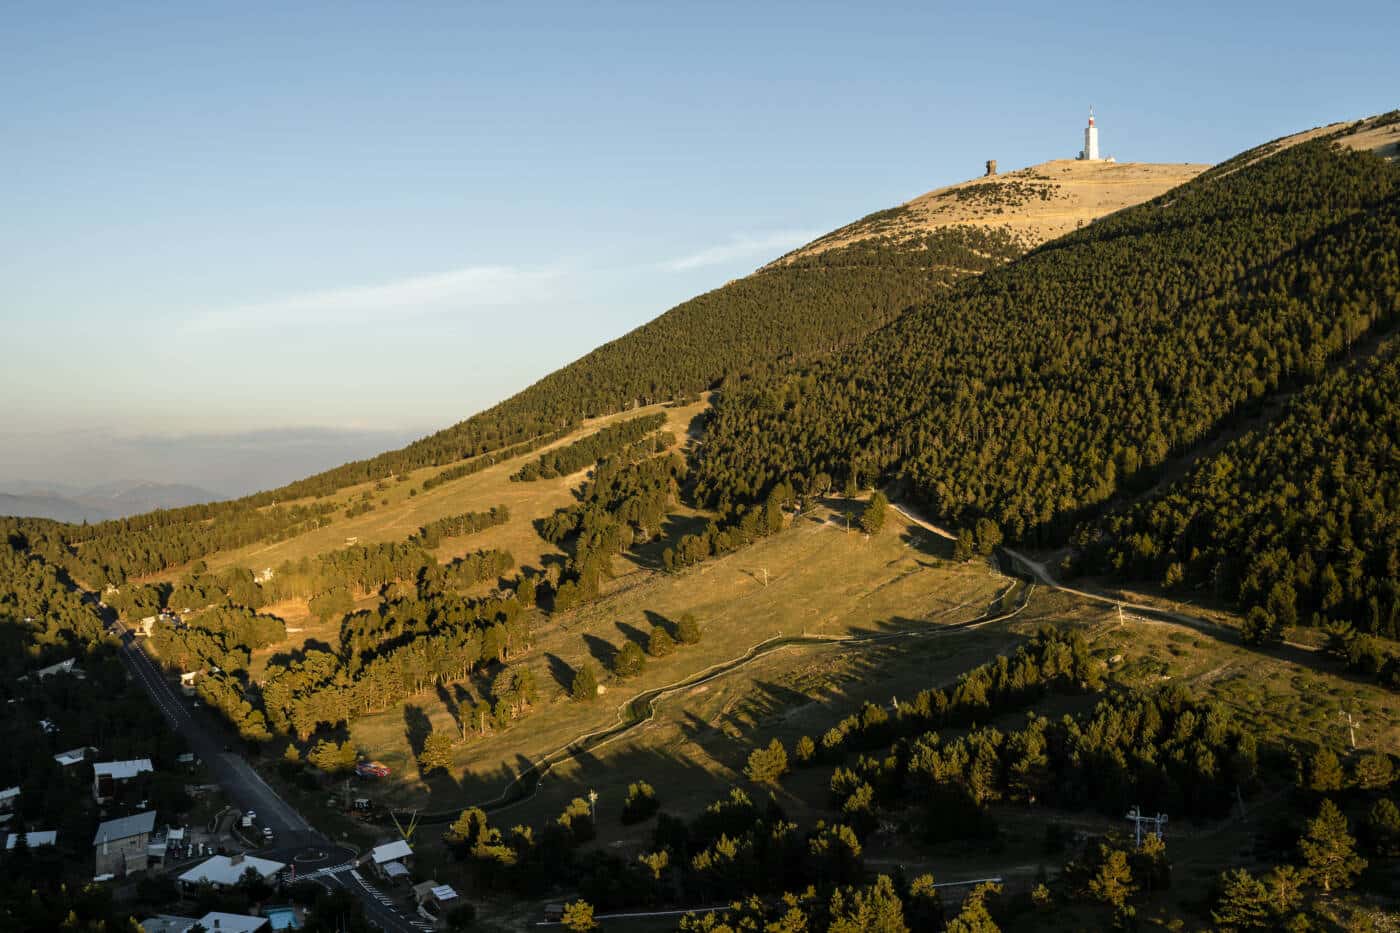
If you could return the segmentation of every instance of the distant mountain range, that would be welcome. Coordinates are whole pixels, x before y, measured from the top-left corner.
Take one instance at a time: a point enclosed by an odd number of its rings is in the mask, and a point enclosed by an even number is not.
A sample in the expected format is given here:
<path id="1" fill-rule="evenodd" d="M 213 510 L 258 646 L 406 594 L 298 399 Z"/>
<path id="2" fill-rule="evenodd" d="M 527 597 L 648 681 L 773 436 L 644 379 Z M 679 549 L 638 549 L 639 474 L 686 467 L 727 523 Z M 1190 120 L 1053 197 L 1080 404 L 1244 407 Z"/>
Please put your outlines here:
<path id="1" fill-rule="evenodd" d="M 219 500 L 224 496 L 199 487 L 182 484 L 167 484 L 136 480 L 108 482 L 88 489 L 61 484 L 30 481 L 16 481 L 0 484 L 0 515 L 46 518 L 75 523 L 100 521 L 138 514 L 158 509 L 166 509 Z"/>

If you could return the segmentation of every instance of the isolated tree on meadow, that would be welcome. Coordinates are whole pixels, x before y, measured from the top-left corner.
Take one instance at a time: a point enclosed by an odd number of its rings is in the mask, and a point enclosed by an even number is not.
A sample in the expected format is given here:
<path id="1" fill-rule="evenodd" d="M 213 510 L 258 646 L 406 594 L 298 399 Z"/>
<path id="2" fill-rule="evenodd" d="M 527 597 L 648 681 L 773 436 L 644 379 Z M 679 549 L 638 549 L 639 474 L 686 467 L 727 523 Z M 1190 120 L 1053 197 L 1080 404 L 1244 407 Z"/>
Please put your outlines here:
<path id="1" fill-rule="evenodd" d="M 598 683 L 596 673 L 591 663 L 584 662 L 574 673 L 570 689 L 571 694 L 574 699 L 580 701 L 591 701 L 598 696 Z"/>
<path id="2" fill-rule="evenodd" d="M 639 781 L 629 785 L 621 816 L 621 823 L 629 825 L 644 821 L 658 811 L 660 804 L 653 787 L 647 781 Z"/>
<path id="3" fill-rule="evenodd" d="M 1315 792 L 1324 793 L 1341 790 L 1344 782 L 1344 774 L 1341 763 L 1335 753 L 1326 748 L 1320 748 L 1313 756 L 1309 764 L 1309 789 Z"/>
<path id="4" fill-rule="evenodd" d="M 961 562 L 970 560 L 976 552 L 975 541 L 972 531 L 966 528 L 960 528 L 953 547 L 953 560 Z"/>
<path id="5" fill-rule="evenodd" d="M 1355 853 L 1355 840 L 1350 835 L 1347 819 L 1331 800 L 1324 800 L 1317 817 L 1310 821 L 1298 844 L 1310 878 L 1327 892 L 1348 887 L 1359 873 L 1365 869 L 1367 862 Z"/>
<path id="6" fill-rule="evenodd" d="M 639 863 L 651 872 L 653 881 L 659 882 L 662 875 L 670 865 L 669 850 L 662 849 L 657 851 L 642 854 L 638 858 Z"/>
<path id="7" fill-rule="evenodd" d="M 859 521 L 861 528 L 869 535 L 876 535 L 883 527 L 885 522 L 889 504 L 887 499 L 883 492 L 876 490 L 862 512 Z"/>
<path id="8" fill-rule="evenodd" d="M 946 933 L 999 933 L 1000 929 L 991 916 L 986 901 L 991 896 L 1000 894 L 1002 886 L 993 882 L 986 882 L 975 887 L 965 900 L 959 913 L 946 926 Z"/>
<path id="9" fill-rule="evenodd" d="M 1272 925 L 1271 909 L 1268 899 L 1268 892 L 1263 882 L 1253 876 L 1245 869 L 1239 868 L 1222 873 L 1219 882 L 1219 893 L 1211 915 L 1212 921 L 1225 931 L 1238 930 L 1265 929 Z"/>
<path id="10" fill-rule="evenodd" d="M 679 642 L 684 645 L 691 645 L 698 644 L 701 639 L 701 631 L 697 620 L 694 614 L 687 612 L 680 617 L 677 624 L 677 637 Z"/>
<path id="11" fill-rule="evenodd" d="M 599 925 L 594 918 L 594 909 L 587 901 L 578 900 L 565 905 L 564 911 L 561 921 L 562 926 L 571 933 L 588 933 L 599 928 Z"/>
<path id="12" fill-rule="evenodd" d="M 645 656 L 641 649 L 636 643 L 629 640 L 623 646 L 613 661 L 613 673 L 620 678 L 627 678 L 640 674 L 645 664 Z"/>
<path id="13" fill-rule="evenodd" d="M 676 646 L 675 641 L 661 626 L 653 626 L 648 637 L 648 653 L 654 658 L 662 658 L 674 653 Z"/>
<path id="14" fill-rule="evenodd" d="M 1389 786 L 1394 781 L 1394 766 L 1389 756 L 1381 753 L 1372 753 L 1363 756 L 1356 761 L 1354 768 L 1354 779 L 1357 786 L 1365 790 L 1380 790 Z"/>
<path id="15" fill-rule="evenodd" d="M 748 779 L 755 783 L 776 785 L 789 768 L 787 754 L 782 742 L 774 737 L 766 748 L 756 749 L 750 753 L 745 769 L 745 774 Z"/>
<path id="16" fill-rule="evenodd" d="M 446 771 L 451 768 L 454 742 L 451 736 L 445 732 L 434 730 L 424 740 L 422 750 L 418 758 L 418 766 L 421 774 L 426 775 L 438 770 Z"/>
<path id="17" fill-rule="evenodd" d="M 589 801 L 582 798 L 574 798 L 566 807 L 562 814 L 558 817 L 557 822 L 570 832 L 573 841 L 580 844 L 592 840 L 596 835 L 596 831 L 592 806 Z"/>

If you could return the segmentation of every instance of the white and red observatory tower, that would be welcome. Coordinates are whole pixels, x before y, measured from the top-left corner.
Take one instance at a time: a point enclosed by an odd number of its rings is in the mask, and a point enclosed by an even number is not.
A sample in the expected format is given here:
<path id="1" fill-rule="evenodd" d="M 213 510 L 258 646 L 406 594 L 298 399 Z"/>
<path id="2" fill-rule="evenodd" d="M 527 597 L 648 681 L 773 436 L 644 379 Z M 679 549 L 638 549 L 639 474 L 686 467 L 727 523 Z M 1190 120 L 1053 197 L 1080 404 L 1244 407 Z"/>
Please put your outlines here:
<path id="1" fill-rule="evenodd" d="M 1098 129 L 1096 125 L 1092 105 L 1089 111 L 1088 124 L 1084 131 L 1084 148 L 1079 154 L 1079 160 L 1100 161 L 1098 138 Z"/>

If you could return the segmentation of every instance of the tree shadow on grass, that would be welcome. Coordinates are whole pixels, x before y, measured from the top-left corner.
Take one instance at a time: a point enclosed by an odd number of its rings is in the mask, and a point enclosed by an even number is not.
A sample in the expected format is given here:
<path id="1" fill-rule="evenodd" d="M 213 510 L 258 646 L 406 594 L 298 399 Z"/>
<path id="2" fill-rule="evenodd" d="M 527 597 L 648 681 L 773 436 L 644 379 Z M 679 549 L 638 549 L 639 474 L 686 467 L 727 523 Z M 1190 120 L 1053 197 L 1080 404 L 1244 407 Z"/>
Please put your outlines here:
<path id="1" fill-rule="evenodd" d="M 457 699 L 445 684 L 440 683 L 436 684 L 436 693 L 456 725 L 459 734 L 463 732 L 465 727 L 461 713 L 461 708 Z"/>
<path id="2" fill-rule="evenodd" d="M 291 650 L 276 653 L 269 658 L 267 663 L 268 667 L 278 666 L 289 667 L 296 663 L 304 663 L 309 653 L 320 651 L 335 654 L 336 652 L 330 644 L 320 639 L 312 638 L 307 640 L 300 646 Z"/>
<path id="3" fill-rule="evenodd" d="M 671 619 L 661 614 L 651 610 L 645 610 L 644 615 L 647 620 L 654 628 L 658 628 L 664 631 L 674 640 L 678 640 L 679 636 L 679 630 L 677 621 Z"/>
<path id="4" fill-rule="evenodd" d="M 619 621 L 615 623 L 616 627 L 625 639 L 632 641 L 645 651 L 649 650 L 650 644 L 650 636 L 636 627 L 624 622 Z"/>
<path id="5" fill-rule="evenodd" d="M 425 740 L 432 731 L 432 725 L 423 708 L 415 704 L 406 704 L 404 708 L 405 736 L 415 758 L 421 756 Z"/>
<path id="6" fill-rule="evenodd" d="M 590 634 L 583 634 L 583 639 L 592 657 L 601 665 L 604 670 L 611 670 L 619 649 L 609 642 L 597 636 Z"/>
<path id="7" fill-rule="evenodd" d="M 565 692 L 571 691 L 577 670 L 554 653 L 546 653 L 545 657 L 551 677 Z"/>
<path id="8" fill-rule="evenodd" d="M 627 553 L 630 558 L 641 567 L 653 570 L 663 569 L 663 553 L 668 548 L 673 548 L 676 542 L 686 534 L 701 534 L 711 519 L 705 515 L 691 516 L 672 513 L 665 516 L 661 527 L 656 535 L 647 541 L 635 544 Z"/>

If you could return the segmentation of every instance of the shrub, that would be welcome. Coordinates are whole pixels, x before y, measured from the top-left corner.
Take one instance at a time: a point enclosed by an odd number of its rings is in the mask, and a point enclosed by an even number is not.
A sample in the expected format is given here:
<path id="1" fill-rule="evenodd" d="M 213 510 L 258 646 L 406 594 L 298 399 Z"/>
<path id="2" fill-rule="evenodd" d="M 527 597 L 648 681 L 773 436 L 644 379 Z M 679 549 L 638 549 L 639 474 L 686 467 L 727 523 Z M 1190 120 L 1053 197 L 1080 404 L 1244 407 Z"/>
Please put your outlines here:
<path id="1" fill-rule="evenodd" d="M 648 653 L 655 658 L 663 658 L 673 653 L 676 647 L 675 642 L 665 630 L 658 626 L 652 629 L 648 639 Z"/>
<path id="2" fill-rule="evenodd" d="M 781 741 L 775 737 L 766 748 L 754 750 L 750 755 L 744 772 L 749 780 L 755 783 L 777 784 L 788 769 L 788 760 L 786 751 Z"/>
<path id="3" fill-rule="evenodd" d="M 571 686 L 571 695 L 575 700 L 584 701 L 591 701 L 595 699 L 598 693 L 598 685 L 596 673 L 590 663 L 584 662 L 574 673 Z"/>
<path id="4" fill-rule="evenodd" d="M 656 813 L 659 808 L 660 803 L 652 786 L 643 780 L 629 786 L 621 817 L 621 822 L 628 825 L 643 822 Z"/>
<path id="5" fill-rule="evenodd" d="M 613 673 L 620 678 L 626 678 L 634 676 L 641 672 L 645 664 L 645 657 L 641 649 L 636 643 L 628 641 L 619 652 L 613 662 Z"/>
<path id="6" fill-rule="evenodd" d="M 688 645 L 698 644 L 702 638 L 698 622 L 692 613 L 686 613 L 679 618 L 677 629 L 678 640 L 681 644 Z"/>

